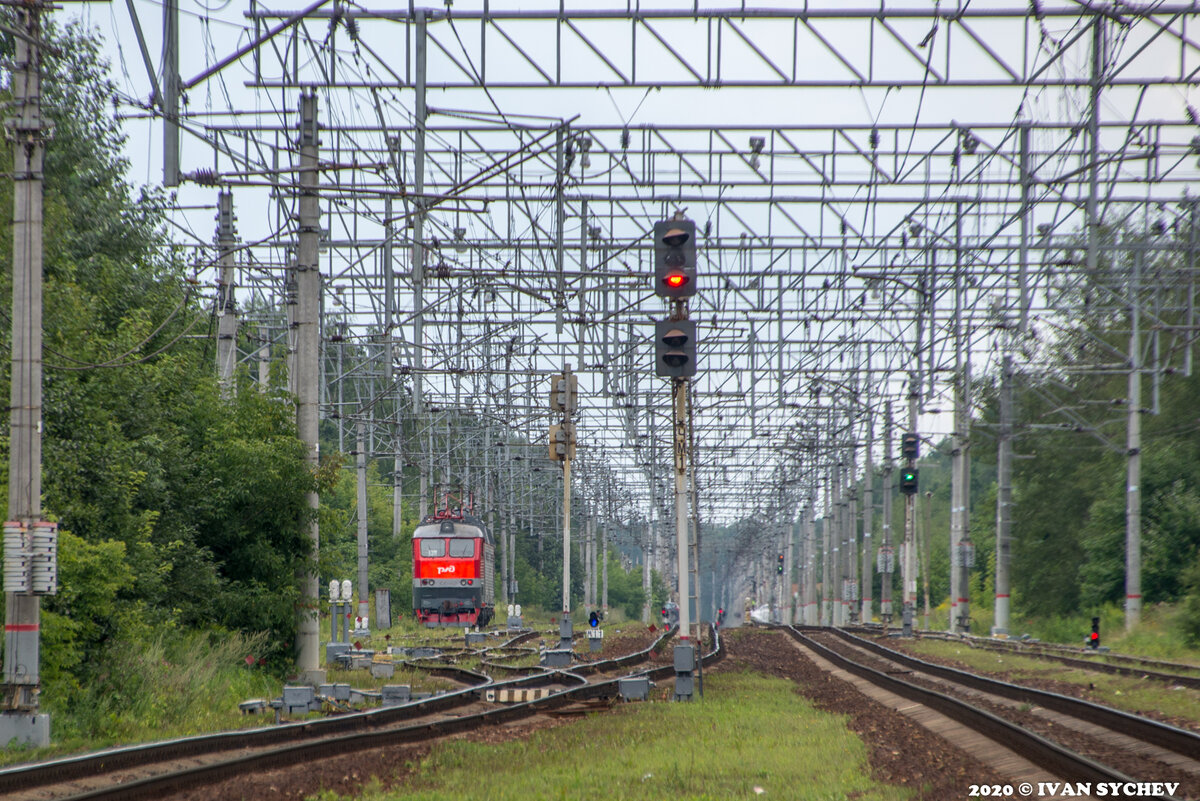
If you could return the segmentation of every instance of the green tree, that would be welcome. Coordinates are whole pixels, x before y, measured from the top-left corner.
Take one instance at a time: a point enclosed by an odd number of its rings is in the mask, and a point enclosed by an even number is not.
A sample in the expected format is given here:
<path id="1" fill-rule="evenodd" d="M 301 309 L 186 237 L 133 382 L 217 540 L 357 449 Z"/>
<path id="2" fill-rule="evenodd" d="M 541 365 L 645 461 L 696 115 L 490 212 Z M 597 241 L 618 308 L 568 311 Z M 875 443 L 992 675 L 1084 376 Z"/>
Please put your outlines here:
<path id="1" fill-rule="evenodd" d="M 96 42 L 74 22 L 62 29 L 48 24 L 43 109 L 55 132 L 47 147 L 45 174 L 45 338 L 43 512 L 59 521 L 62 534 L 60 593 L 46 602 L 47 632 L 42 662 L 48 682 L 79 683 L 103 671 L 106 649 L 141 642 L 149 628 L 196 627 L 271 632 L 269 650 L 282 661 L 290 659 L 297 594 L 294 575 L 307 549 L 299 527 L 307 512 L 303 496 L 315 484 L 295 435 L 292 405 L 277 391 L 261 392 L 242 377 L 234 398 L 223 400 L 217 386 L 208 342 L 188 335 L 206 332 L 210 314 L 181 258 L 165 242 L 162 192 L 135 189 L 125 181 L 124 137 L 113 113 L 117 96 Z M 11 307 L 11 228 L 4 226 L 0 235 L 0 309 Z M 0 214 L 11 220 L 13 199 L 9 182 L 0 182 Z M 0 392 L 9 392 L 9 363 L 6 357 L 0 370 Z M 0 36 L 0 53 L 12 57 L 13 40 Z M 0 157 L 12 163 L 11 143 L 5 142 Z M 7 353 L 11 336 L 5 325 L 0 344 Z M 7 465 L 7 437 L 0 464 Z"/>

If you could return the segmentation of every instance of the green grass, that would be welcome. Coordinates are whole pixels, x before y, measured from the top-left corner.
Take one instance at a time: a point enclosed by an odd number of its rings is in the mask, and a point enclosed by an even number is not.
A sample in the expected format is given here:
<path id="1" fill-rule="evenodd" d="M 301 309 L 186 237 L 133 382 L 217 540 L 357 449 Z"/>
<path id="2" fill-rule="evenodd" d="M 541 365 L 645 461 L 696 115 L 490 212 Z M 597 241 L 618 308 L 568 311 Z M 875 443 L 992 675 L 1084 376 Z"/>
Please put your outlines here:
<path id="1" fill-rule="evenodd" d="M 1200 647 L 1188 644 L 1179 633 L 1177 618 L 1184 612 L 1180 605 L 1156 604 L 1144 607 L 1140 624 L 1130 632 L 1124 629 L 1124 611 L 1119 607 L 1110 605 L 1089 614 L 1015 620 L 1009 628 L 1012 636 L 1027 634 L 1046 642 L 1082 647 L 1085 637 L 1091 630 L 1091 617 L 1100 617 L 1101 642 L 1115 652 L 1155 659 L 1190 663 L 1200 666 Z M 975 627 L 975 633 L 986 634 L 986 629 Z"/>
<path id="2" fill-rule="evenodd" d="M 0 750 L 0 766 L 110 747 L 269 724 L 273 716 L 250 716 L 239 713 L 238 703 L 249 698 L 271 698 L 281 694 L 281 682 L 265 670 L 246 664 L 246 657 L 260 651 L 264 639 L 227 632 L 216 635 L 193 632 L 166 632 L 152 641 L 110 649 L 111 660 L 95 685 L 77 688 L 66 704 L 52 695 L 42 709 L 50 713 L 52 745 L 38 750 L 14 745 Z"/>
<path id="3" fill-rule="evenodd" d="M 1112 707 L 1133 712 L 1155 711 L 1164 714 L 1200 721 L 1200 695 L 1189 689 L 1171 689 L 1171 685 L 1162 682 L 1075 669 L 1049 661 L 1018 655 L 971 648 L 963 644 L 930 640 L 913 642 L 910 649 L 925 656 L 956 660 L 977 671 L 994 673 L 1005 672 L 1009 680 L 1019 683 L 1035 678 L 1068 682 L 1086 687 L 1092 685 L 1090 700 Z"/>
<path id="4" fill-rule="evenodd" d="M 612 799 L 635 801 L 734 799 L 758 799 L 757 786 L 767 798 L 796 797 L 800 787 L 804 798 L 814 800 L 855 798 L 864 801 L 889 801 L 909 798 L 911 791 L 870 780 L 865 747 L 845 726 L 845 718 L 817 711 L 784 680 L 745 672 L 716 674 L 707 679 L 705 699 L 689 704 L 653 703 L 622 705 L 614 713 L 595 716 L 496 746 L 455 740 L 437 745 L 402 786 L 387 791 L 376 785 L 366 788 L 363 801 L 433 801 L 453 797 L 508 801 Z M 328 792 L 317 797 L 325 801 L 343 797 Z"/>

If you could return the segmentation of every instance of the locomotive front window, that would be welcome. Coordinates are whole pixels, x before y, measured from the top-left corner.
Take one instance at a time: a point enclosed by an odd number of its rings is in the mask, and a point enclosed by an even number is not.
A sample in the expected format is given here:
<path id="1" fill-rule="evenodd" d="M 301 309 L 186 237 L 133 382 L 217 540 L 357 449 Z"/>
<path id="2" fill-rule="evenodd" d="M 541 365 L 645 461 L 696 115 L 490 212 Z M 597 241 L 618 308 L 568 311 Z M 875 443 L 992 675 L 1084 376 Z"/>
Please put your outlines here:
<path id="1" fill-rule="evenodd" d="M 443 557 L 446 553 L 445 540 L 438 538 L 420 538 L 420 552 L 422 557 Z"/>
<path id="2" fill-rule="evenodd" d="M 456 538 L 449 540 L 449 556 L 457 558 L 469 558 L 475 555 L 474 539 Z"/>

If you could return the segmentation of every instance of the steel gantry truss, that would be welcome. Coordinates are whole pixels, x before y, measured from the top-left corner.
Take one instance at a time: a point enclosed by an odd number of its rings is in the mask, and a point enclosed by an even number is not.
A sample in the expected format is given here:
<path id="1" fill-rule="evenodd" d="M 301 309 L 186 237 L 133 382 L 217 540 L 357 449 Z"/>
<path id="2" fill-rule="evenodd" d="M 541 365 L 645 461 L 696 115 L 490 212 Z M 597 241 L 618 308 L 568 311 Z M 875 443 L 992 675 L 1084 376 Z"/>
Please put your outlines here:
<path id="1" fill-rule="evenodd" d="M 720 7 L 707 3 L 523 3 L 520 11 L 485 1 L 390 7 L 320 0 L 304 8 L 265 8 L 261 2 L 190 12 L 164 27 L 162 71 L 150 61 L 151 36 L 138 28 L 146 75 L 125 65 L 131 126 L 163 160 L 165 183 L 179 185 L 175 222 L 192 237 L 198 268 L 238 323 L 236 359 L 251 366 L 297 351 L 297 266 L 315 234 L 320 285 L 320 415 L 345 435 L 356 420 L 369 422 L 369 450 L 419 474 L 419 490 L 396 489 L 397 503 L 428 504 L 441 487 L 471 485 L 496 508 L 507 531 L 552 531 L 552 463 L 546 458 L 547 378 L 570 362 L 580 381 L 579 446 L 591 477 L 620 490 L 583 489 L 584 507 L 612 517 L 669 573 L 669 546 L 649 535 L 668 514 L 670 385 L 653 377 L 653 321 L 666 311 L 651 289 L 651 224 L 682 208 L 700 230 L 701 288 L 691 311 L 699 326 L 700 372 L 694 381 L 695 509 L 705 523 L 764 522 L 743 550 L 752 563 L 770 542 L 800 538 L 790 563 L 809 566 L 801 579 L 804 607 L 814 606 L 816 517 L 825 516 L 826 567 L 866 588 L 876 561 L 862 534 L 864 500 L 853 488 L 869 465 L 889 472 L 906 403 L 926 436 L 952 435 L 959 485 L 969 469 L 971 377 L 998 370 L 1005 355 L 1020 370 L 1041 370 L 1050 342 L 1073 327 L 1084 284 L 1102 286 L 1093 303 L 1154 308 L 1153 354 L 1107 354 L 1107 367 L 1161 376 L 1169 365 L 1190 365 L 1196 331 L 1194 242 L 1184 258 L 1162 258 L 1153 287 L 1130 284 L 1135 257 L 1180 251 L 1180 231 L 1193 231 L 1200 136 L 1191 97 L 1200 67 L 1195 3 L 890 2 L 847 9 L 839 2 Z M 218 195 L 233 206 L 239 230 L 209 235 Z M 952 521 L 952 543 L 969 542 L 963 499 Z M 316 163 L 304 160 L 302 133 L 317 125 Z M 315 195 L 320 214 L 301 215 L 301 203 Z M 132 27 L 149 9 L 130 0 Z M 873 528 L 883 545 L 890 518 Z M 842 593 L 830 572 L 824 592 Z"/>

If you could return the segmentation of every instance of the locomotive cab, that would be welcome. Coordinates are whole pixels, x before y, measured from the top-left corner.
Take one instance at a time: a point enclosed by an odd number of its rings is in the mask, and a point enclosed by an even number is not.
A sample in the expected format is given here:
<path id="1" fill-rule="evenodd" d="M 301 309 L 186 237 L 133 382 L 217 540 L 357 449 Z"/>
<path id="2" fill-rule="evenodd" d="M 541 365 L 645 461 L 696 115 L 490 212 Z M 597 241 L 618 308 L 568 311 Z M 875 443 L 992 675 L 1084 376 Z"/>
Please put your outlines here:
<path id="1" fill-rule="evenodd" d="M 441 511 L 425 518 L 415 531 L 413 538 L 413 603 L 415 616 L 427 626 L 471 625 L 486 626 L 494 614 L 494 546 L 490 532 L 482 521 L 472 517 Z"/>

